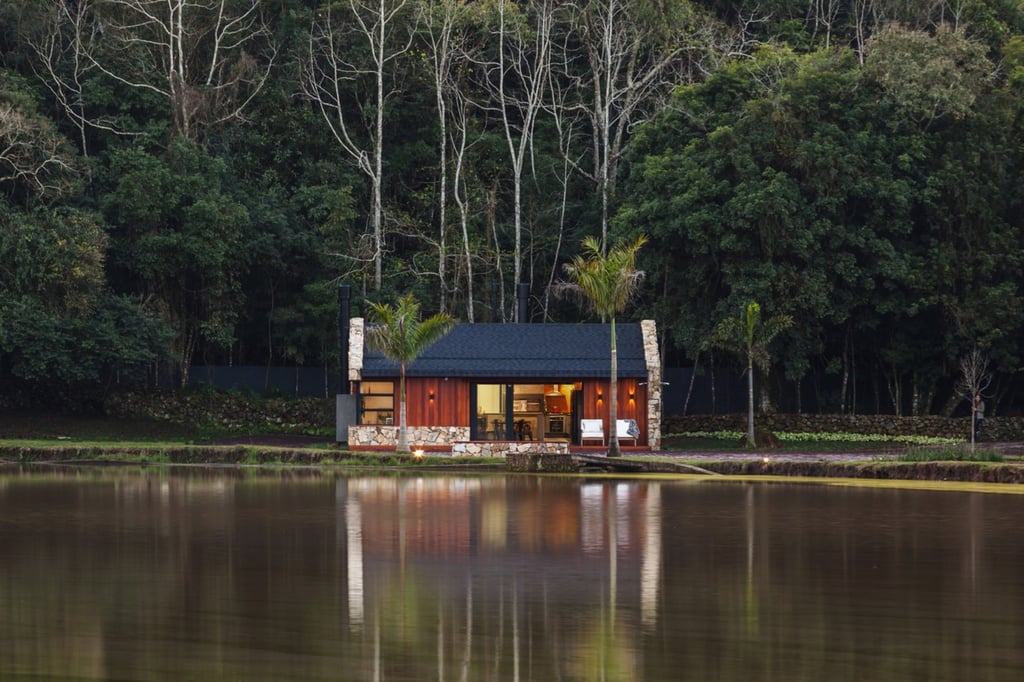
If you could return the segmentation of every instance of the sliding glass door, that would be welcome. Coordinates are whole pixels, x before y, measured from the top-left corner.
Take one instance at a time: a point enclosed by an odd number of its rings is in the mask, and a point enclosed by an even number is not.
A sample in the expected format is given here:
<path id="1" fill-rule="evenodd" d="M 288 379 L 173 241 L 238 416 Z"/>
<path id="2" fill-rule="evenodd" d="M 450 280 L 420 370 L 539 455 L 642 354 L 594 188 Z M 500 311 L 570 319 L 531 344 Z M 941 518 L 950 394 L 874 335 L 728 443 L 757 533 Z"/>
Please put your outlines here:
<path id="1" fill-rule="evenodd" d="M 546 383 L 529 384 L 525 383 L 479 383 L 472 386 L 470 404 L 473 415 L 471 434 L 472 440 L 520 440 L 531 441 L 572 439 L 575 431 L 576 401 L 572 399 L 582 384 Z"/>
<path id="2" fill-rule="evenodd" d="M 510 426 L 511 398 L 513 394 L 513 384 L 477 384 L 472 387 L 471 394 L 471 407 L 474 411 L 475 416 L 471 436 L 472 440 L 510 440 Z"/>

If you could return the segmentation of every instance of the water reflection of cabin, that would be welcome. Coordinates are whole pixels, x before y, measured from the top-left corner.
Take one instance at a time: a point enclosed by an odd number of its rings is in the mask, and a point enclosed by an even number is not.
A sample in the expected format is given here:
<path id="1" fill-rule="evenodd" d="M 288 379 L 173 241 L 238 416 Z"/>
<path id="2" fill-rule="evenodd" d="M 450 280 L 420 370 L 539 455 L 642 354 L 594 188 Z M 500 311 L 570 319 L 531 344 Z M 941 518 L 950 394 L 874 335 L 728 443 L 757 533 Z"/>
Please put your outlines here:
<path id="1" fill-rule="evenodd" d="M 610 324 L 460 324 L 406 366 L 407 420 L 411 445 L 443 450 L 458 442 L 523 442 L 580 445 L 580 422 L 584 419 L 602 419 L 606 444 L 610 429 Z M 658 449 L 660 438 L 661 371 L 654 322 L 617 323 L 617 418 L 634 422 L 636 437 L 620 438 L 621 446 Z M 349 377 L 357 405 L 355 423 L 349 430 L 350 446 L 390 445 L 398 422 L 399 366 L 363 344 L 364 320 L 353 318 L 349 329 Z M 586 445 L 599 445 L 598 441 L 587 439 Z"/>

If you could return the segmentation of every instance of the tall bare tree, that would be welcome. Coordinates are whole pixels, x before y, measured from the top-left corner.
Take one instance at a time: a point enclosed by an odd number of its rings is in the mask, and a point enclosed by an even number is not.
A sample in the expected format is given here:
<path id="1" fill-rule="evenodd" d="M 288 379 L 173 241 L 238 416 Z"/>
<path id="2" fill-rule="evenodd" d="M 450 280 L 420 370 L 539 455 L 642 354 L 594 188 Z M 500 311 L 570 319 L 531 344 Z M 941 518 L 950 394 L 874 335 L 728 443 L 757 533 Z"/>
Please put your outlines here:
<path id="1" fill-rule="evenodd" d="M 27 0 L 14 0 L 19 4 L 24 23 L 21 30 L 22 37 L 36 56 L 29 64 L 41 82 L 51 93 L 55 101 L 78 131 L 80 152 L 87 157 L 89 153 L 86 132 L 91 126 L 117 133 L 125 132 L 108 116 L 87 114 L 84 80 L 94 68 L 86 55 L 95 34 L 96 22 L 91 18 L 90 3 L 73 0 L 55 0 L 48 5 Z"/>
<path id="2" fill-rule="evenodd" d="M 499 117 L 512 168 L 514 237 L 513 252 L 513 284 L 522 281 L 523 261 L 523 234 L 522 193 L 524 169 L 533 152 L 534 132 L 537 117 L 543 110 L 551 56 L 551 39 L 558 4 L 552 0 L 536 0 L 532 3 L 517 3 L 510 0 L 497 0 L 496 53 L 492 60 L 482 65 L 483 82 L 489 97 L 489 107 Z M 503 319 L 505 314 L 504 288 L 502 285 L 500 305 Z"/>
<path id="3" fill-rule="evenodd" d="M 602 248 L 606 246 L 611 199 L 619 165 L 629 132 L 634 126 L 658 112 L 673 89 L 699 71 L 701 57 L 706 48 L 706 36 L 696 28 L 709 25 L 695 21 L 691 4 L 676 0 L 657 2 L 650 0 L 577 0 L 566 5 L 568 24 L 574 35 L 560 44 L 562 48 L 553 60 L 561 77 L 577 92 L 573 106 L 584 112 L 588 130 L 579 138 L 591 140 L 591 164 L 577 166 L 595 185 L 600 199 Z"/>
<path id="4" fill-rule="evenodd" d="M 445 89 L 449 80 L 448 75 L 453 59 L 452 42 L 457 13 L 463 5 L 452 0 L 441 0 L 437 3 L 429 2 L 420 5 L 418 9 L 429 49 L 430 68 L 439 128 L 438 143 L 438 259 L 439 305 L 441 313 L 447 311 L 447 289 L 446 272 L 448 227 L 447 222 L 448 194 L 448 107 Z"/>
<path id="5" fill-rule="evenodd" d="M 47 7 L 49 14 L 31 41 L 40 61 L 37 70 L 82 134 L 87 125 L 118 131 L 109 119 L 90 117 L 85 108 L 83 78 L 88 72 L 98 72 L 122 86 L 145 91 L 167 100 L 175 135 L 194 139 L 204 127 L 242 117 L 243 111 L 261 89 L 268 76 L 276 54 L 260 0 L 58 0 Z"/>
<path id="6" fill-rule="evenodd" d="M 469 323 L 475 322 L 474 283 L 474 251 L 469 230 L 470 206 L 467 195 L 466 166 L 467 151 L 469 146 L 470 124 L 468 109 L 472 104 L 455 88 L 451 109 L 452 115 L 453 181 L 452 194 L 458 210 L 458 217 L 462 242 L 462 256 L 464 260 L 466 287 L 466 318 Z"/>
<path id="7" fill-rule="evenodd" d="M 35 111 L 4 101 L 4 97 L 0 94 L 0 187 L 9 182 L 20 185 L 30 194 L 40 197 L 54 197 L 68 192 L 75 186 L 79 173 L 71 145 L 62 137 L 49 119 Z M 0 92 L 6 87 L 4 74 L 0 71 Z"/>
<path id="8" fill-rule="evenodd" d="M 382 194 L 385 135 L 384 114 L 386 106 L 396 93 L 394 63 L 409 51 L 415 32 L 415 16 L 408 16 L 406 0 L 348 0 L 325 6 L 316 13 L 310 33 L 303 80 L 304 92 L 319 110 L 331 133 L 340 148 L 353 159 L 370 184 L 370 207 L 369 216 L 375 289 L 381 289 L 385 244 L 384 215 Z"/>
<path id="9" fill-rule="evenodd" d="M 824 45 L 827 50 L 831 45 L 833 32 L 843 6 L 842 0 L 811 0 L 808 13 L 813 19 L 813 29 L 815 34 L 822 33 Z"/>
<path id="10" fill-rule="evenodd" d="M 471 6 L 461 0 L 421 0 L 418 11 L 427 47 L 427 55 L 438 118 L 438 195 L 437 199 L 438 219 L 438 275 L 440 294 L 440 312 L 446 312 L 449 286 L 447 268 L 449 257 L 448 213 L 449 191 L 449 169 L 453 155 L 457 155 L 460 171 L 465 149 L 466 127 L 459 128 L 459 122 L 465 123 L 465 103 L 455 65 L 464 64 L 468 54 L 466 28 L 472 12 Z M 458 116 L 460 120 L 454 123 L 456 136 L 462 135 L 461 146 L 458 139 L 450 140 L 449 123 L 453 116 Z M 472 321 L 471 304 L 468 320 Z"/>

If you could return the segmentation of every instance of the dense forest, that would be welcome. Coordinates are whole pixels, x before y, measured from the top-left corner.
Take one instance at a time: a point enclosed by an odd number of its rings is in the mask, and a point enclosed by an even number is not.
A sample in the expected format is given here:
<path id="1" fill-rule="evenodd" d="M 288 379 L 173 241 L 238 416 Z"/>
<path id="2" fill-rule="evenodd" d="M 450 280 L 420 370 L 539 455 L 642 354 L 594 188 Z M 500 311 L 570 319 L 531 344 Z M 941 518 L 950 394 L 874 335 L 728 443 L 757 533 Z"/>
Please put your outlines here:
<path id="1" fill-rule="evenodd" d="M 776 340 L 764 398 L 782 409 L 927 414 L 963 409 L 964 358 L 977 357 L 991 415 L 1021 410 L 1014 397 L 1024 347 L 1021 262 L 1024 231 L 1024 6 L 1017 0 L 752 0 L 737 2 L 658 0 L 1 0 L 0 5 L 0 391 L 11 405 L 170 377 L 185 384 L 194 364 L 337 366 L 338 284 L 353 284 L 360 300 L 393 301 L 405 292 L 466 322 L 515 322 L 517 282 L 531 284 L 530 322 L 581 320 L 582 311 L 550 293 L 586 235 L 610 245 L 646 233 L 644 290 L 626 317 L 657 319 L 668 365 L 694 365 L 704 372 L 731 361 L 708 342 L 715 325 L 752 301 L 795 322 Z"/>

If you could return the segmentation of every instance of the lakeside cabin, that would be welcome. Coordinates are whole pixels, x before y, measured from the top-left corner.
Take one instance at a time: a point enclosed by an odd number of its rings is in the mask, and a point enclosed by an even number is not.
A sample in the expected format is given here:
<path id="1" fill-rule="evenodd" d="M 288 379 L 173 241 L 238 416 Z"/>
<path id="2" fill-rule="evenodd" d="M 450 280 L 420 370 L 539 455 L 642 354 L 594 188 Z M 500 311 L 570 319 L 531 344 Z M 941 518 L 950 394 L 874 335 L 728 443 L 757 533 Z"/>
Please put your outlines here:
<path id="1" fill-rule="evenodd" d="M 609 434 L 610 358 L 610 324 L 555 324 L 479 323 L 458 325 L 406 367 L 407 422 L 410 447 L 427 451 L 451 451 L 455 454 L 505 454 L 509 452 L 568 452 L 570 447 L 607 446 Z M 621 447 L 656 450 L 660 448 L 662 374 L 654 320 L 637 323 L 617 323 L 617 427 Z M 349 448 L 392 450 L 398 438 L 399 364 L 364 346 L 365 320 L 355 316 L 348 324 L 348 378 L 355 409 L 347 429 Z"/>

